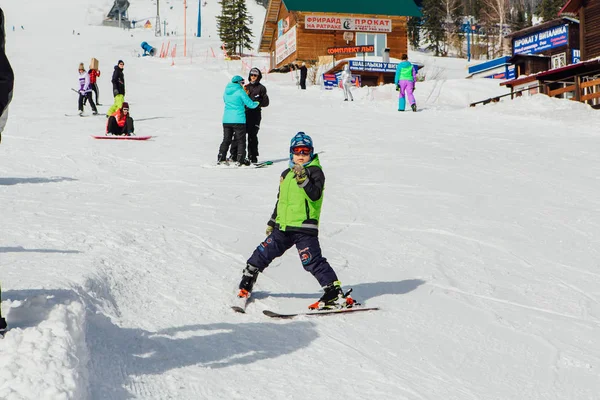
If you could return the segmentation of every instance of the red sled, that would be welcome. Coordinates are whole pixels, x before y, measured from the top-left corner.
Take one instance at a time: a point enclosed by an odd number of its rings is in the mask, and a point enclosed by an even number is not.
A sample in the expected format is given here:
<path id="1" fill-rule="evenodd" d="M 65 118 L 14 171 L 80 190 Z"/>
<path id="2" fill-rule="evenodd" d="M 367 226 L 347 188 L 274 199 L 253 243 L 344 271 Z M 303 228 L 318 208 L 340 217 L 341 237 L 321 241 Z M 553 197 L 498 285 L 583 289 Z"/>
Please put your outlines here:
<path id="1" fill-rule="evenodd" d="M 151 138 L 153 137 L 151 136 L 128 136 L 122 135 L 124 136 L 107 135 L 101 136 L 97 136 L 91 135 L 95 139 L 100 139 L 121 140 L 147 140 Z"/>

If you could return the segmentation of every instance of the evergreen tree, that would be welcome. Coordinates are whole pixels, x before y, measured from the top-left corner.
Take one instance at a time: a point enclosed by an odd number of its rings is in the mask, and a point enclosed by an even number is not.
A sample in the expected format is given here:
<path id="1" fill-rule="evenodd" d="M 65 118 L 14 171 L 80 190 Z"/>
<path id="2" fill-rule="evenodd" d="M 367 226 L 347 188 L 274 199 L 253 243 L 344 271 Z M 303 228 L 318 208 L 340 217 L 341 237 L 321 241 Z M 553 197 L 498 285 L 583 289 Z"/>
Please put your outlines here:
<path id="1" fill-rule="evenodd" d="M 216 17 L 217 21 L 218 34 L 225 46 L 226 51 L 230 54 L 236 53 L 241 55 L 244 49 L 252 49 L 251 43 L 252 33 L 248 25 L 253 22 L 252 18 L 248 13 L 246 6 L 245 0 L 222 0 L 218 3 L 221 4 L 221 15 Z"/>
<path id="2" fill-rule="evenodd" d="M 563 0 L 543 0 L 538 4 L 537 14 L 542 18 L 544 22 L 552 20 L 558 18 L 558 13 L 562 7 L 566 2 Z"/>
<path id="3" fill-rule="evenodd" d="M 413 49 L 418 49 L 420 44 L 421 37 L 420 31 L 422 23 L 422 19 L 419 17 L 409 17 L 408 20 L 407 27 L 409 42 Z"/>
<path id="4" fill-rule="evenodd" d="M 235 16 L 233 21 L 236 28 L 236 35 L 238 44 L 239 54 L 241 55 L 244 49 L 252 50 L 252 45 L 251 45 L 253 34 L 249 27 L 249 25 L 253 23 L 253 18 L 248 13 L 246 5 L 246 0 L 234 0 Z"/>
<path id="5" fill-rule="evenodd" d="M 444 24 L 446 17 L 446 11 L 442 3 L 438 0 L 424 0 L 422 12 L 424 20 L 423 26 L 423 30 L 429 43 L 429 47 L 433 50 L 436 56 L 441 56 L 444 52 L 444 47 L 446 40 L 446 34 Z"/>

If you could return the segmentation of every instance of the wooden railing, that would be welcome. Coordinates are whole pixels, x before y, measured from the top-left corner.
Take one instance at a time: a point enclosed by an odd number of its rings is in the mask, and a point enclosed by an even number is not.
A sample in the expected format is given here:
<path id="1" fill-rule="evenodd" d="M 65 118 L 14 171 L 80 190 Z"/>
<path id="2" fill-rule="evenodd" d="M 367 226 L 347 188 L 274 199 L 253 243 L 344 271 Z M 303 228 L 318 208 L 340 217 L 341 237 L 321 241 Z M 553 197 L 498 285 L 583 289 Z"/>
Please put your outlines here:
<path id="1" fill-rule="evenodd" d="M 581 87 L 582 94 L 580 98 L 582 102 L 596 99 L 600 99 L 600 79 L 596 79 L 591 81 L 587 81 L 580 84 L 580 89 Z"/>

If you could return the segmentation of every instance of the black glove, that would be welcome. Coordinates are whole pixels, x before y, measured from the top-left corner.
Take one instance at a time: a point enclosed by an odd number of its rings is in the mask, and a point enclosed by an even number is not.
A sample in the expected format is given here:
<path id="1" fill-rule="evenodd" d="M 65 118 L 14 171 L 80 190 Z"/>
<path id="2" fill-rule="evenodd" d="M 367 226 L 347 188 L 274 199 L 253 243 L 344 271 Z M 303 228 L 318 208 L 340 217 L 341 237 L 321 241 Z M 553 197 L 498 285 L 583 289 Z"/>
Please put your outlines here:
<path id="1" fill-rule="evenodd" d="M 116 96 L 119 94 L 119 93 L 118 89 L 113 89 L 113 95 Z"/>
<path id="2" fill-rule="evenodd" d="M 400 90 L 400 87 L 397 83 L 396 88 L 395 90 L 398 91 Z"/>
<path id="3" fill-rule="evenodd" d="M 298 184 L 302 183 L 307 179 L 307 175 L 306 170 L 302 165 L 298 164 L 296 164 L 292 169 L 295 175 L 295 178 Z"/>
<path id="4" fill-rule="evenodd" d="M 413 88 L 413 93 L 416 89 L 416 85 L 414 85 Z"/>

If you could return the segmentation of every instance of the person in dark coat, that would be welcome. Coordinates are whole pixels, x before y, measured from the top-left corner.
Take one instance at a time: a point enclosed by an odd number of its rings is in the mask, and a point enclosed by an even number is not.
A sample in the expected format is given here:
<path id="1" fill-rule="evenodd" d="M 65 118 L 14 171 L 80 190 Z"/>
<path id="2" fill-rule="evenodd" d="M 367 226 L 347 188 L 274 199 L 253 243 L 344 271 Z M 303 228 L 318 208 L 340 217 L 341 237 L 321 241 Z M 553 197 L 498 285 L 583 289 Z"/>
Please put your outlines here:
<path id="1" fill-rule="evenodd" d="M 250 163 L 245 156 L 246 142 L 246 119 L 245 108 L 255 108 L 259 106 L 259 103 L 250 99 L 244 88 L 245 81 L 243 77 L 236 74 L 226 86 L 223 96 L 224 106 L 223 121 L 223 141 L 219 147 L 218 164 L 227 163 L 226 156 L 227 151 L 232 143 L 236 143 L 235 149 L 239 149 L 234 160 L 237 166 L 249 165 Z"/>
<path id="2" fill-rule="evenodd" d="M 248 146 L 248 160 L 252 163 L 257 163 L 259 154 L 258 149 L 258 134 L 262 117 L 261 108 L 269 106 L 269 99 L 266 87 L 260 83 L 262 76 L 262 72 L 255 67 L 250 70 L 247 83 L 244 88 L 250 99 L 259 103 L 259 106 L 253 109 L 248 107 L 245 109 L 246 119 L 246 127 Z M 233 142 L 231 149 L 231 160 L 237 160 L 237 142 Z"/>
<path id="3" fill-rule="evenodd" d="M 2 10 L 0 7 L 0 143 L 1 141 L 1 134 L 6 124 L 8 116 L 8 106 L 12 99 L 14 80 L 14 73 L 5 53 L 5 44 L 4 15 Z"/>
<path id="4" fill-rule="evenodd" d="M 0 143 L 1 141 L 1 134 L 6 124 L 8 116 L 8 106 L 12 99 L 13 88 L 14 84 L 14 73 L 5 53 L 5 35 L 4 24 L 5 18 L 2 10 L 0 7 Z M 6 331 L 7 327 L 6 320 L 3 318 L 0 309 L 0 336 Z M 0 290 L 0 304 L 1 302 L 1 288 Z"/>
<path id="5" fill-rule="evenodd" d="M 305 90 L 306 88 L 307 70 L 308 70 L 305 62 L 303 62 L 300 68 L 300 85 L 301 89 Z"/>
<path id="6" fill-rule="evenodd" d="M 124 67 L 124 63 L 123 60 L 119 60 L 117 65 L 115 66 L 111 81 L 113 86 L 114 103 L 107 112 L 107 118 L 114 114 L 117 110 L 121 109 L 124 101 L 125 91 L 124 75 L 123 71 Z"/>

